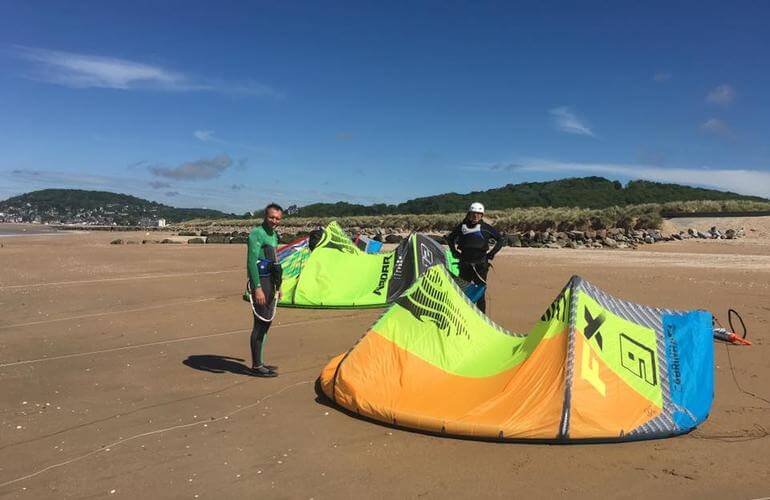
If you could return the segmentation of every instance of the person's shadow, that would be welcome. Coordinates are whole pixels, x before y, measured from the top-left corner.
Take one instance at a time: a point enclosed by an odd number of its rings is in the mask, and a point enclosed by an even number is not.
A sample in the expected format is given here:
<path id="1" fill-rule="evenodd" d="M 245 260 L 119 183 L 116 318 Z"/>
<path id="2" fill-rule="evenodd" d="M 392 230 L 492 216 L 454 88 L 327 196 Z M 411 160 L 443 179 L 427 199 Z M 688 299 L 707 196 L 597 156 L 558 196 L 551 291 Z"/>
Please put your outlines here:
<path id="1" fill-rule="evenodd" d="M 207 354 L 205 355 L 191 355 L 181 363 L 185 365 L 198 370 L 214 373 L 223 373 L 228 372 L 240 375 L 246 375 L 251 376 L 252 372 L 248 366 L 241 363 L 244 359 L 218 355 Z"/>

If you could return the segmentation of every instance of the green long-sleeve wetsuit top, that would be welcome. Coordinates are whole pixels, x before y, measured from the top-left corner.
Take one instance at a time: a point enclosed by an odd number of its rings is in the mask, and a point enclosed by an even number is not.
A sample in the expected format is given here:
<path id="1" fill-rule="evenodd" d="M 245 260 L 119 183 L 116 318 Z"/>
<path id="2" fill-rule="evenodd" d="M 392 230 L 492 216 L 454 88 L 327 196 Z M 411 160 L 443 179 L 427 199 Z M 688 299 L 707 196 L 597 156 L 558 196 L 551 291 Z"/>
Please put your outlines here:
<path id="1" fill-rule="evenodd" d="M 252 229 L 248 237 L 247 266 L 248 276 L 251 280 L 254 287 L 261 288 L 257 264 L 257 260 L 265 258 L 264 252 L 262 247 L 267 244 L 274 247 L 278 246 L 278 235 L 276 231 L 265 227 L 265 223 Z"/>

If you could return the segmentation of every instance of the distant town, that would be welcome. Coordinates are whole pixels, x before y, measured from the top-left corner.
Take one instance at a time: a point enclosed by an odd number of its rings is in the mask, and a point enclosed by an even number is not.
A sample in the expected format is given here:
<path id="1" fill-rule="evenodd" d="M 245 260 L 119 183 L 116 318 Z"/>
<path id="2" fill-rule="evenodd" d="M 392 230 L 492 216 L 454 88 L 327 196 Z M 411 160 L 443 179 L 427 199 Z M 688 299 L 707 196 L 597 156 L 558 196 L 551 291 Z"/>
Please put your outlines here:
<path id="1" fill-rule="evenodd" d="M 40 209 L 29 203 L 24 203 L 17 206 L 7 206 L 0 213 L 0 223 L 25 223 L 59 225 L 78 225 L 101 226 L 135 225 L 147 227 L 166 227 L 166 219 L 158 215 L 155 207 L 142 207 L 142 213 L 137 213 L 137 206 L 128 204 L 108 203 L 101 207 L 90 209 L 77 209 L 55 208 Z"/>

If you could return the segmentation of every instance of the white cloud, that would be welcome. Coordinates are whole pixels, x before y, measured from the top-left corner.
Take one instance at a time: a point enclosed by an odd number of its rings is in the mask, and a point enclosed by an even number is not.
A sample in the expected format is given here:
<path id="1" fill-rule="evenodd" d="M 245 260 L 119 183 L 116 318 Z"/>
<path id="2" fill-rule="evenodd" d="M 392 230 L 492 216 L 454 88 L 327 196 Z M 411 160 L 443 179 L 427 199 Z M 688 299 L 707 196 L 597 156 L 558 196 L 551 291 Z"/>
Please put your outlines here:
<path id="1" fill-rule="evenodd" d="M 73 88 L 104 88 L 126 90 L 205 91 L 262 96 L 279 98 L 283 95 L 266 85 L 253 82 L 227 82 L 198 78 L 159 66 L 118 58 L 20 46 L 15 46 L 12 51 L 13 55 L 28 62 L 30 66 L 25 75 L 31 79 Z"/>
<path id="2" fill-rule="evenodd" d="M 213 137 L 214 131 L 210 130 L 197 130 L 193 132 L 193 136 L 199 140 L 203 142 L 208 142 L 214 139 Z"/>
<path id="3" fill-rule="evenodd" d="M 595 137 L 595 135 L 591 129 L 585 124 L 571 111 L 569 107 L 558 107 L 550 110 L 549 112 L 553 118 L 555 127 L 559 130 L 567 133 Z"/>
<path id="4" fill-rule="evenodd" d="M 703 132 L 716 135 L 728 137 L 732 135 L 731 131 L 725 122 L 719 119 L 715 118 L 710 118 L 701 124 L 699 128 Z"/>
<path id="5" fill-rule="evenodd" d="M 681 168 L 667 168 L 649 165 L 562 162 L 538 159 L 530 159 L 507 165 L 491 165 L 484 168 L 489 171 L 543 172 L 551 174 L 560 173 L 575 175 L 603 175 L 645 180 L 703 186 L 745 194 L 770 198 L 770 171 L 747 169 Z M 479 167 L 469 167 L 477 170 Z"/>
<path id="6" fill-rule="evenodd" d="M 722 84 L 711 90 L 706 97 L 706 101 L 709 103 L 719 105 L 725 107 L 729 106 L 734 100 L 736 96 L 736 93 L 732 86 L 728 84 Z"/>

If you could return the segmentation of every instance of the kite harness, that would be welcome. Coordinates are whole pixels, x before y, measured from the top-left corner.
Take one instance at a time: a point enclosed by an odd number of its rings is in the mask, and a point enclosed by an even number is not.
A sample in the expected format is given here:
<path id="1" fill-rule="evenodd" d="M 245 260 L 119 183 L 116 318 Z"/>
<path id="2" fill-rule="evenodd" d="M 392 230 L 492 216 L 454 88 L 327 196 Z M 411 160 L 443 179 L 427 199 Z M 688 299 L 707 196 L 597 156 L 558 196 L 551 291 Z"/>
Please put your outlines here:
<path id="1" fill-rule="evenodd" d="M 746 339 L 747 333 L 746 325 L 737 311 L 732 308 L 728 310 L 728 320 L 729 330 L 723 327 L 720 321 L 714 315 L 714 323 L 713 334 L 714 338 L 731 344 L 742 345 L 753 345 L 750 341 Z M 733 318 L 737 318 L 740 323 L 742 334 L 737 334 L 733 322 Z"/>
<path id="2" fill-rule="evenodd" d="M 273 321 L 276 313 L 278 300 L 282 279 L 282 268 L 276 257 L 274 246 L 265 245 L 262 247 L 265 258 L 257 260 L 257 266 L 261 287 L 269 293 L 266 296 L 267 303 L 263 306 L 256 303 L 254 299 L 254 292 L 251 279 L 247 283 L 247 295 L 252 308 L 253 314 L 260 320 L 268 323 Z"/>

